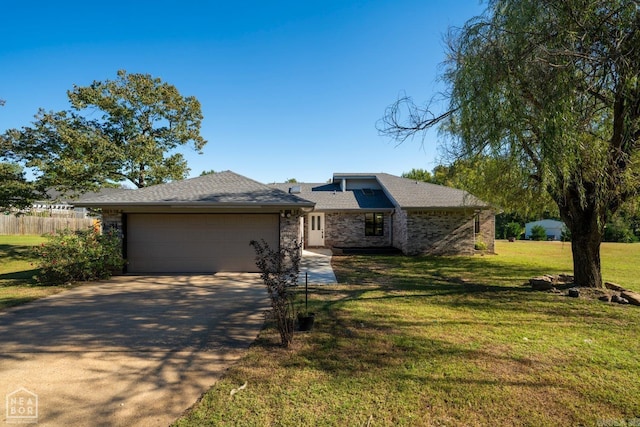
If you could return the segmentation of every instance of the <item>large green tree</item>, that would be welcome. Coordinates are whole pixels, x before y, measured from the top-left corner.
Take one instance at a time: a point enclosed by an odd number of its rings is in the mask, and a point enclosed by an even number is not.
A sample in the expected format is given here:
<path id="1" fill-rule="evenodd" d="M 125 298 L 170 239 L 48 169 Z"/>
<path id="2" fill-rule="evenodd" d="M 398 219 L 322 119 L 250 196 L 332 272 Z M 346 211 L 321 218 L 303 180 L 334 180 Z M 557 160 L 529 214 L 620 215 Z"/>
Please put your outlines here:
<path id="1" fill-rule="evenodd" d="M 619 0 L 491 0 L 484 14 L 469 21 L 460 30 L 452 30 L 448 36 L 448 58 L 443 76 L 450 90 L 446 98 L 447 108 L 439 112 L 428 106 L 415 105 L 410 98 L 401 99 L 388 108 L 380 130 L 400 141 L 437 125 L 451 136 L 448 147 L 456 158 L 489 157 L 495 161 L 479 172 L 479 181 L 485 189 L 477 194 L 489 200 L 498 195 L 505 201 L 548 196 L 555 202 L 561 217 L 571 232 L 575 280 L 580 285 L 598 287 L 603 285 L 600 264 L 600 247 L 606 223 L 625 201 L 637 197 L 640 186 L 640 7 L 639 1 Z"/>
<path id="2" fill-rule="evenodd" d="M 200 104 L 195 97 L 181 95 L 175 87 L 147 74 L 128 74 L 121 69 L 115 80 L 97 81 L 86 87 L 75 86 L 68 93 L 71 107 L 68 111 L 53 112 L 39 111 L 32 126 L 8 130 L 4 136 L 13 154 L 22 159 L 27 166 L 35 170 L 40 181 L 48 186 L 78 192 L 94 190 L 109 183 L 129 181 L 138 188 L 184 178 L 188 172 L 186 160 L 176 149 L 191 143 L 196 151 L 201 151 L 206 142 L 200 134 L 202 116 Z"/>
<path id="3" fill-rule="evenodd" d="M 411 179 L 411 180 L 427 182 L 431 183 L 434 180 L 430 172 L 424 169 L 418 168 L 414 168 L 408 172 L 404 172 L 400 175 L 404 178 Z"/>
<path id="4" fill-rule="evenodd" d="M 33 201 L 46 198 L 44 190 L 37 185 L 37 183 L 27 180 L 23 169 L 19 164 L 10 162 L 0 162 L 0 212 L 20 210 L 28 208 L 32 205 Z"/>
<path id="5" fill-rule="evenodd" d="M 0 160 L 5 160 L 0 162 L 0 212 L 19 210 L 30 207 L 34 200 L 45 197 L 41 188 L 36 187 L 35 183 L 29 182 L 26 178 L 23 167 L 9 158 L 11 153 L 6 141 L 0 138 Z M 0 106 L 5 106 L 5 101 L 0 98 Z"/>

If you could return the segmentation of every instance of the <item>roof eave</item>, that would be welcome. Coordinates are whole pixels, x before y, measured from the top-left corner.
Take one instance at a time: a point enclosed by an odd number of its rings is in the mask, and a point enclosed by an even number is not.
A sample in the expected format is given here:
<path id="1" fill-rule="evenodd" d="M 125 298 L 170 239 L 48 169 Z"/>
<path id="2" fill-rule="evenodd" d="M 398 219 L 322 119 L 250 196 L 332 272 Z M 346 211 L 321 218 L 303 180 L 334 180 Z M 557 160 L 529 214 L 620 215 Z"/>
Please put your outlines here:
<path id="1" fill-rule="evenodd" d="M 489 210 L 493 207 L 486 205 L 480 205 L 448 206 L 444 205 L 442 206 L 400 206 L 401 209 L 406 210 L 444 210 L 442 209 L 451 210 L 466 210 L 470 209 L 479 210 Z"/>
<path id="2" fill-rule="evenodd" d="M 393 212 L 396 208 L 344 208 L 318 207 L 316 206 L 314 210 L 316 212 Z"/>
<path id="3" fill-rule="evenodd" d="M 215 203 L 189 202 L 168 202 L 91 202 L 76 204 L 74 205 L 81 207 L 104 208 L 127 208 L 140 207 L 149 208 L 154 207 L 165 208 L 169 207 L 192 208 L 241 208 L 245 209 L 248 208 L 257 209 L 267 207 L 272 208 L 276 207 L 285 209 L 306 208 L 313 208 L 316 204 L 311 202 L 305 203 Z"/>

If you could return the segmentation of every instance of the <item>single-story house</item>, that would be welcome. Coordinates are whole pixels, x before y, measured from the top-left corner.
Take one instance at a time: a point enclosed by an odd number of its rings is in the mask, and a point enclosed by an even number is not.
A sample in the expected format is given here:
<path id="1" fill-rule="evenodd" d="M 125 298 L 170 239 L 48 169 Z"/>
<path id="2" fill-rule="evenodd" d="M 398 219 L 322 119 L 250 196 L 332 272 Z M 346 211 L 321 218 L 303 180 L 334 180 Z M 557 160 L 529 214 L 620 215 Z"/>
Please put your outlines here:
<path id="1" fill-rule="evenodd" d="M 531 222 L 525 224 L 525 239 L 530 239 L 532 232 L 532 228 L 536 226 L 540 226 L 544 228 L 546 232 L 547 236 L 547 240 L 562 240 L 562 233 L 565 228 L 564 222 L 560 221 L 549 219 L 542 220 Z"/>
<path id="2" fill-rule="evenodd" d="M 310 247 L 344 248 L 349 247 L 396 247 L 406 254 L 473 254 L 476 241 L 483 241 L 491 252 L 494 248 L 494 213 L 488 205 L 464 191 L 384 174 L 334 174 L 331 183 L 315 184 L 278 184 L 266 185 L 229 171 L 94 198 L 85 198 L 77 205 L 103 209 L 103 227 L 119 229 L 123 237 L 123 252 L 128 261 L 127 272 L 134 273 L 205 272 L 226 271 L 256 271 L 254 249 L 248 244 L 252 240 L 264 239 L 273 247 L 295 241 Z"/>

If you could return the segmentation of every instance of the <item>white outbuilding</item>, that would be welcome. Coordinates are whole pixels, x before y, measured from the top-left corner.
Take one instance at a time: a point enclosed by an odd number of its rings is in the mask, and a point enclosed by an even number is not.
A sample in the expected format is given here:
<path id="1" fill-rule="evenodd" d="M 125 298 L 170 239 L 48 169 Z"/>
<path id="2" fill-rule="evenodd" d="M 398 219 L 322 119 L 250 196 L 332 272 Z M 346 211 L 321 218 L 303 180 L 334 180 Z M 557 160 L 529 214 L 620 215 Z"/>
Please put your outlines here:
<path id="1" fill-rule="evenodd" d="M 533 227 L 538 226 L 542 226 L 546 230 L 547 240 L 561 240 L 562 232 L 565 227 L 564 223 L 560 221 L 549 219 L 542 220 L 531 222 L 525 224 L 525 238 L 530 240 L 531 236 L 531 231 Z"/>

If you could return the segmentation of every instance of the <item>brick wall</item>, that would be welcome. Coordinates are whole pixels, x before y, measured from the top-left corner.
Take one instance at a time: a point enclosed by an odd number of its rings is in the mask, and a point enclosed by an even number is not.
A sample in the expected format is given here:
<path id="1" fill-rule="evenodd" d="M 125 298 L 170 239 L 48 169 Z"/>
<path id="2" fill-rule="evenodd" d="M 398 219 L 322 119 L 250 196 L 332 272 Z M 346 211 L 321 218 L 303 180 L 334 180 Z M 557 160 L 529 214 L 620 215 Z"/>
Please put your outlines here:
<path id="1" fill-rule="evenodd" d="M 325 246 L 330 247 L 382 247 L 391 245 L 391 227 L 390 214 L 384 213 L 383 236 L 365 236 L 365 212 L 353 213 L 335 212 L 337 213 L 325 213 Z"/>
<path id="2" fill-rule="evenodd" d="M 483 210 L 480 214 L 480 233 L 476 235 L 476 240 L 484 242 L 487 246 L 487 251 L 491 253 L 495 253 L 495 212 L 488 210 Z"/>
<path id="3" fill-rule="evenodd" d="M 111 230 L 114 229 L 118 231 L 121 237 L 123 237 L 123 215 L 120 211 L 112 210 L 103 210 L 101 215 L 102 219 L 102 225 L 103 231 Z"/>
<path id="4" fill-rule="evenodd" d="M 400 249 L 403 253 L 407 253 L 407 243 L 408 239 L 407 232 L 407 212 L 401 209 L 397 208 L 396 209 L 393 216 L 393 247 Z"/>
<path id="5" fill-rule="evenodd" d="M 474 213 L 469 211 L 424 211 L 420 212 L 407 212 L 406 226 L 408 237 L 403 252 L 409 255 L 425 254 L 442 255 L 470 255 L 474 253 Z"/>
<path id="6" fill-rule="evenodd" d="M 302 233 L 301 222 L 300 220 L 301 216 L 294 214 L 289 217 L 280 217 L 280 246 L 289 245 L 293 242 L 300 243 L 302 238 Z"/>

